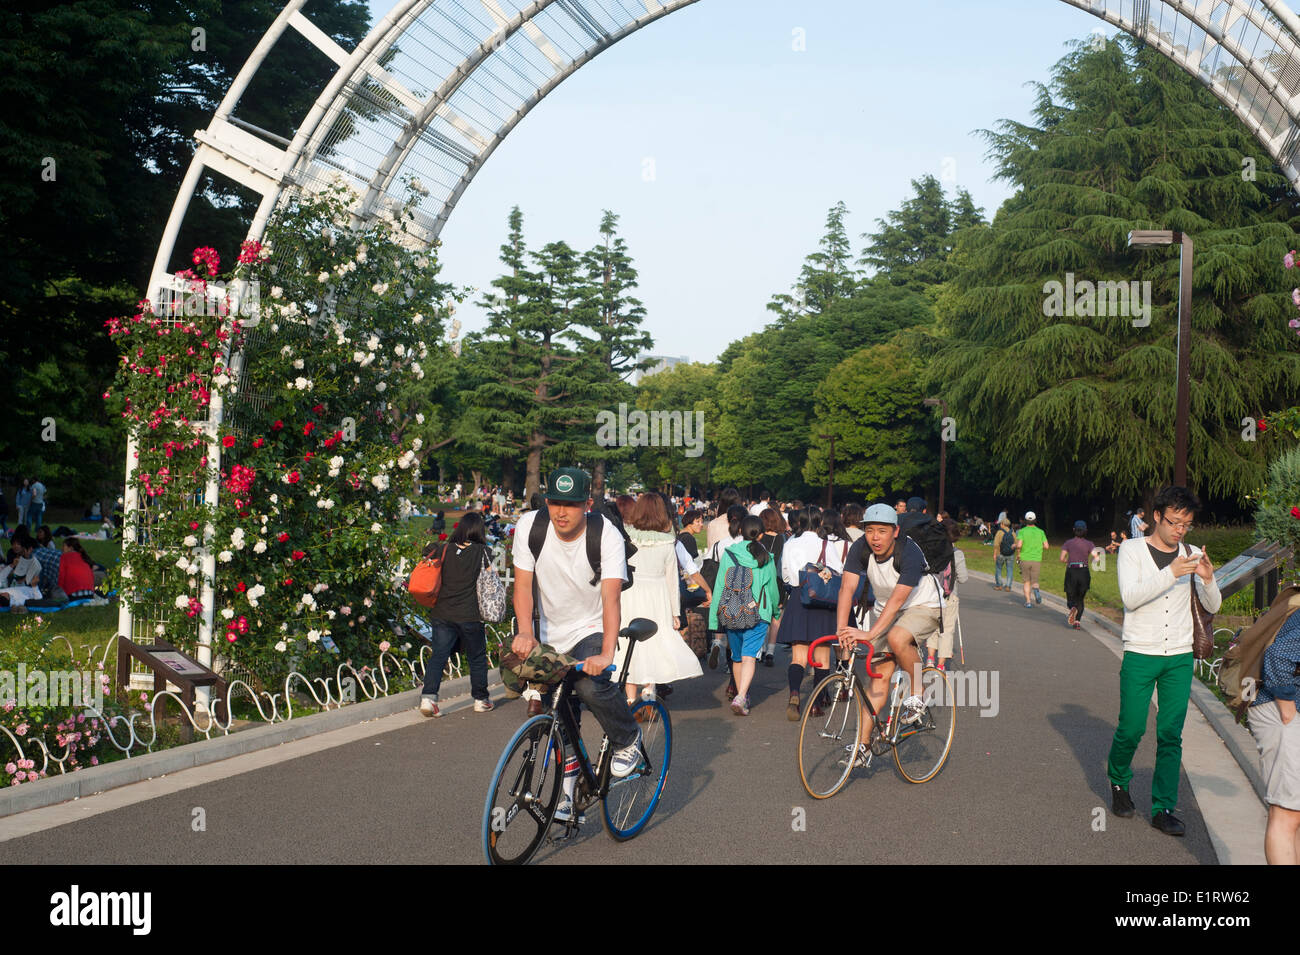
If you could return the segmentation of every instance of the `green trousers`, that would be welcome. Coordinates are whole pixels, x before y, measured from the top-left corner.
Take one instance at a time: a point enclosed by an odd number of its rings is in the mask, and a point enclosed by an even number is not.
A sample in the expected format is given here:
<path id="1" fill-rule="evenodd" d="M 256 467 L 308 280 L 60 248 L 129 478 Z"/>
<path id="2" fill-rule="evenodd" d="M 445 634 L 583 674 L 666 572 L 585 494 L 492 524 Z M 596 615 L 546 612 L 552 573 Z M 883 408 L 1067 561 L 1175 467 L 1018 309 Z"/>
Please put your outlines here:
<path id="1" fill-rule="evenodd" d="M 1109 755 L 1107 771 L 1111 783 L 1127 789 L 1133 776 L 1131 761 L 1145 731 L 1153 689 L 1157 692 L 1157 752 L 1152 788 L 1152 816 L 1163 810 L 1173 811 L 1177 805 L 1182 746 L 1181 737 L 1188 705 L 1193 674 L 1193 656 L 1191 652 L 1172 656 L 1158 656 L 1124 652 L 1120 671 L 1121 695 L 1120 714 Z"/>

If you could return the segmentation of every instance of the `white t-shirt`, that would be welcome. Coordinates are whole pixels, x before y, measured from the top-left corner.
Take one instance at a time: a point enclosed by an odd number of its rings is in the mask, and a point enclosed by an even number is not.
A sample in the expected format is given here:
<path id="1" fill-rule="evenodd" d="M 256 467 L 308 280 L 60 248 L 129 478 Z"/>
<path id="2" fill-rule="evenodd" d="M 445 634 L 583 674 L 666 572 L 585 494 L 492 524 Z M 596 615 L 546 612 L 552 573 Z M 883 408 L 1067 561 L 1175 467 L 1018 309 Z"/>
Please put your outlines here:
<path id="1" fill-rule="evenodd" d="M 760 516 L 763 511 L 769 509 L 770 505 L 767 501 L 760 501 L 751 507 L 749 511 L 752 516 Z"/>
<path id="2" fill-rule="evenodd" d="M 535 562 L 527 541 L 539 511 L 532 511 L 522 517 L 516 527 L 512 554 L 515 568 L 536 573 L 540 600 L 540 627 L 536 639 L 565 654 L 587 636 L 603 631 L 603 605 L 600 587 L 590 585 L 593 571 L 586 554 L 586 531 L 570 543 L 561 540 L 552 528 L 548 528 L 539 559 Z M 626 579 L 626 563 L 623 539 L 610 521 L 605 521 L 601 538 L 601 579 Z"/>

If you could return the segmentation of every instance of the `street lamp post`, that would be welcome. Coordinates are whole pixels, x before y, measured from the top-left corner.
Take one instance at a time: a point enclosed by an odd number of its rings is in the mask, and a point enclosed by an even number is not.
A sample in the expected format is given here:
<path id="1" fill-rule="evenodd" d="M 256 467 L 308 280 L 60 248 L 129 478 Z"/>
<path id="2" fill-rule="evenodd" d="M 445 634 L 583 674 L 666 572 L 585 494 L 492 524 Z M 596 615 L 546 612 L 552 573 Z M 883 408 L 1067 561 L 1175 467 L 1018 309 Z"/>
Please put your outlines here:
<path id="1" fill-rule="evenodd" d="M 1176 243 L 1180 245 L 1178 316 L 1176 346 L 1177 358 L 1175 400 L 1174 485 L 1187 486 L 1187 461 L 1190 409 L 1190 354 L 1193 245 L 1192 239 L 1183 232 L 1166 230 L 1134 230 L 1128 234 L 1128 247 L 1140 249 L 1167 247 Z"/>
<path id="2" fill-rule="evenodd" d="M 939 496 L 938 501 L 937 513 L 942 513 L 944 509 L 945 495 L 946 460 L 946 442 L 943 438 L 943 427 L 941 421 L 941 440 Z M 927 398 L 922 401 L 925 406 L 941 408 L 943 418 L 949 417 L 946 402 L 938 398 Z"/>
<path id="3" fill-rule="evenodd" d="M 830 442 L 829 475 L 827 494 L 826 507 L 830 508 L 832 505 L 835 453 L 835 443 L 836 439 L 834 435 L 826 435 L 822 434 L 821 438 Z"/>

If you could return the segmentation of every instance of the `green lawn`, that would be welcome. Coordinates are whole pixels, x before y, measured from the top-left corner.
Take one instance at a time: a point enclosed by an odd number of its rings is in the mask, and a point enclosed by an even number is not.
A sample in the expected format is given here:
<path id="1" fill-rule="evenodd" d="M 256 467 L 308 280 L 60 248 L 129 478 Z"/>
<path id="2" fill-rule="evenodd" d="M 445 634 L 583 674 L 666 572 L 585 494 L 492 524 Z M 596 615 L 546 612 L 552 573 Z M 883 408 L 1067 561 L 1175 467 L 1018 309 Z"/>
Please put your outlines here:
<path id="1" fill-rule="evenodd" d="M 1234 526 L 1198 528 L 1190 535 L 1190 543 L 1206 548 L 1216 569 L 1255 543 L 1252 527 Z M 1091 585 L 1085 604 L 1091 609 L 1102 609 L 1109 618 L 1119 621 L 1123 611 L 1118 589 L 1116 570 L 1116 555 L 1107 554 L 1105 571 L 1092 570 Z M 1041 590 L 1064 596 L 1064 564 L 1059 561 L 1060 550 L 1064 537 L 1050 540 L 1045 548 L 1041 571 Z M 992 546 L 984 545 L 976 538 L 963 538 L 957 545 L 965 555 L 968 568 L 993 575 L 995 558 Z M 1224 602 L 1220 615 L 1250 615 L 1253 602 L 1253 588 L 1248 587 Z M 1017 567 L 1015 586 L 1019 589 L 1021 577 Z"/>

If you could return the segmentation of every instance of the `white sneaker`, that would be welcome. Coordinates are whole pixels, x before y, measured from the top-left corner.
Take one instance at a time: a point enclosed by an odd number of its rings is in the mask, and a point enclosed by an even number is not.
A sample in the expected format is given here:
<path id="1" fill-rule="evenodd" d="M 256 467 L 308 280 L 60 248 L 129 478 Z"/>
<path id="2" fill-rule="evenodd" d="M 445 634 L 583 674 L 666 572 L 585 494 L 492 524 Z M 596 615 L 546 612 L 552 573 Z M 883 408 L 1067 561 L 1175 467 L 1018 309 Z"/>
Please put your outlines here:
<path id="1" fill-rule="evenodd" d="M 489 712 L 495 709 L 495 705 L 488 699 L 481 700 L 475 699 L 473 706 L 473 711 L 476 713 L 482 713 Z"/>
<path id="2" fill-rule="evenodd" d="M 870 765 L 872 754 L 869 748 L 866 744 L 858 744 L 856 758 L 852 757 L 853 745 L 851 744 L 845 745 L 846 755 L 838 761 L 838 765 L 847 765 L 851 758 L 853 763 L 852 768 L 864 768 Z"/>
<path id="3" fill-rule="evenodd" d="M 611 764 L 611 774 L 617 778 L 625 778 L 635 771 L 642 762 L 641 751 L 642 737 L 639 731 L 636 740 L 627 746 L 614 751 Z"/>
<path id="4" fill-rule="evenodd" d="M 422 697 L 419 706 L 419 711 L 426 717 L 440 717 L 441 715 L 436 698 L 430 697 Z"/>
<path id="5" fill-rule="evenodd" d="M 572 798 L 565 796 L 561 801 L 556 811 L 552 821 L 566 823 L 571 821 L 573 812 L 573 802 Z M 585 813 L 579 813 L 577 821 L 580 825 L 586 823 Z"/>
<path id="6" fill-rule="evenodd" d="M 925 710 L 924 703 L 921 696 L 913 695 L 906 698 L 902 703 L 901 722 L 905 725 L 910 725 L 918 722 L 921 718 Z"/>

